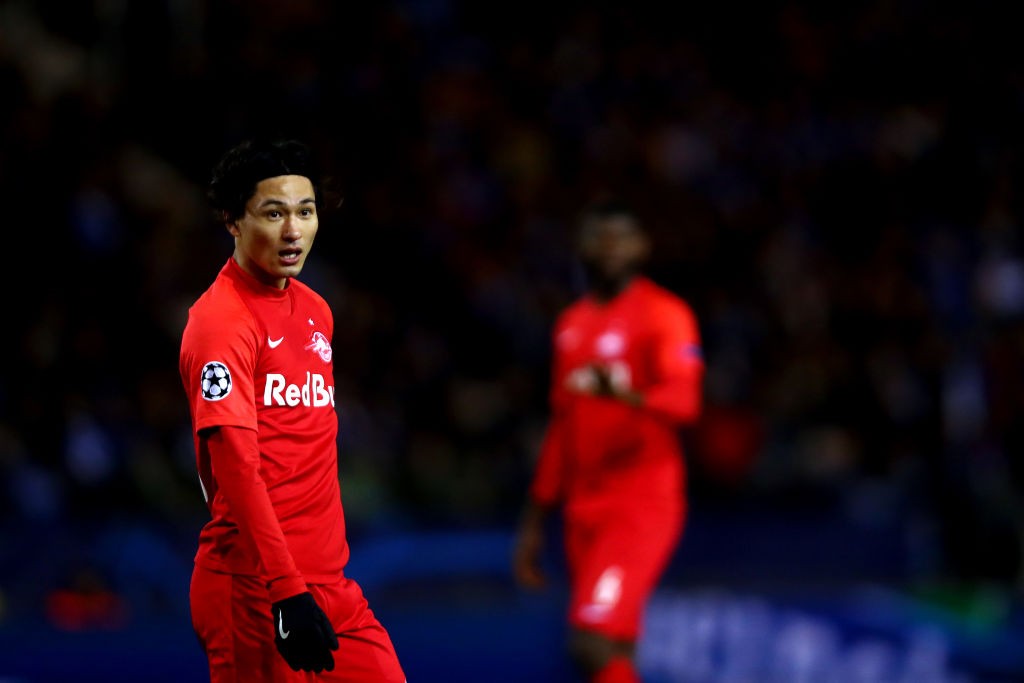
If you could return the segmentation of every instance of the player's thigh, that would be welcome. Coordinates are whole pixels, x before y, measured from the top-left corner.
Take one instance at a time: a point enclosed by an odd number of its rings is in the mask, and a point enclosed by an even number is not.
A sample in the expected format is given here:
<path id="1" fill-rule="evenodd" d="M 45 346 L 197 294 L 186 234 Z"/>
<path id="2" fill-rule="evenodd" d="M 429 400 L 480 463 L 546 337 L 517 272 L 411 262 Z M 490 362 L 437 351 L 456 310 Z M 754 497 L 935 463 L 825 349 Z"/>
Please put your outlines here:
<path id="1" fill-rule="evenodd" d="M 373 613 L 357 583 L 347 578 L 335 584 L 310 586 L 315 598 L 329 616 L 339 640 L 339 649 L 334 653 L 335 667 L 333 672 L 325 672 L 317 677 L 318 681 L 334 683 L 404 683 L 405 677 L 389 634 Z"/>
<path id="2" fill-rule="evenodd" d="M 574 560 L 576 568 L 573 578 L 569 614 L 570 621 L 575 627 L 599 633 L 613 640 L 632 640 L 638 635 L 644 606 L 659 580 L 680 539 L 682 527 L 682 515 L 669 508 L 665 513 L 647 516 L 635 515 L 607 524 L 592 540 L 581 555 Z"/>
<path id="3" fill-rule="evenodd" d="M 265 590 L 257 579 L 215 572 L 201 567 L 195 567 L 190 588 L 190 602 L 193 626 L 208 660 L 212 683 L 240 683 L 245 681 L 283 683 L 289 680 L 290 671 L 285 667 L 273 643 L 273 627 Z"/>

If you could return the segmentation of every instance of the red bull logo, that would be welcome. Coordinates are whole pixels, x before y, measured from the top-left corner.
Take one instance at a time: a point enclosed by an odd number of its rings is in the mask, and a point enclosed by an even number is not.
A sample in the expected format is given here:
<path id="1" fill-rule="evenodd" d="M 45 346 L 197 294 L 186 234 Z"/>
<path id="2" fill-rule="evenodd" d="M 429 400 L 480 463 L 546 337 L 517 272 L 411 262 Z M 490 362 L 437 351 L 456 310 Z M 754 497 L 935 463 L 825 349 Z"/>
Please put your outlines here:
<path id="1" fill-rule="evenodd" d="M 305 346 L 305 349 L 314 351 L 326 363 L 331 362 L 332 356 L 332 349 L 328 338 L 322 332 L 314 331 L 311 337 L 311 341 Z"/>

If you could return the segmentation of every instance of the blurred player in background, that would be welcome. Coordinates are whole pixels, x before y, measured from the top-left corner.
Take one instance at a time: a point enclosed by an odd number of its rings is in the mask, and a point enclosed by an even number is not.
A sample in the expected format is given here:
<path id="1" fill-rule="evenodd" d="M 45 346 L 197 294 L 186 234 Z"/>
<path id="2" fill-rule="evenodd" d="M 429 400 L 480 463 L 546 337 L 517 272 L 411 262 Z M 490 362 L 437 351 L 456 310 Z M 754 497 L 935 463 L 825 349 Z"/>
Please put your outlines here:
<path id="1" fill-rule="evenodd" d="M 245 142 L 227 153 L 216 166 L 207 194 L 234 241 L 234 250 L 210 287 L 191 307 L 181 345 L 180 372 L 191 410 L 200 484 L 212 518 L 200 533 L 190 594 L 193 625 L 208 658 L 212 682 L 355 681 L 401 683 L 405 679 L 389 636 L 369 608 L 360 588 L 342 573 L 349 556 L 338 474 L 332 348 L 333 316 L 325 300 L 297 279 L 318 231 L 318 187 L 308 148 L 294 140 L 271 143 Z"/>
<path id="2" fill-rule="evenodd" d="M 651 246 L 635 214 L 622 203 L 610 202 L 588 208 L 580 225 L 579 254 L 587 276 L 588 292 L 561 314 L 554 329 L 550 419 L 519 528 L 514 557 L 515 578 L 526 587 L 539 588 L 546 582 L 540 567 L 546 515 L 560 505 L 564 526 L 564 541 L 571 586 L 569 654 L 590 682 L 600 683 L 639 682 L 633 661 L 644 607 L 680 540 L 686 511 L 684 465 L 678 429 L 696 420 L 701 412 L 703 369 L 697 320 L 687 303 L 638 273 Z"/>

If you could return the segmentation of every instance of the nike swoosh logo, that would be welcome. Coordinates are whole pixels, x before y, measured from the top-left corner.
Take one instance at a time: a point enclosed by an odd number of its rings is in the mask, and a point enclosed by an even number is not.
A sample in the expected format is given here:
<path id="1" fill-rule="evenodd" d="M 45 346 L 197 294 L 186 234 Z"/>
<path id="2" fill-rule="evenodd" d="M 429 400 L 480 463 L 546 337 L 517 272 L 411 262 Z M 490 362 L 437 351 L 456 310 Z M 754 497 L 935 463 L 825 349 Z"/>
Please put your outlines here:
<path id="1" fill-rule="evenodd" d="M 276 340 L 271 340 L 268 335 L 268 344 L 271 349 L 273 349 L 280 345 L 283 341 L 284 337 L 283 336 Z"/>
<path id="2" fill-rule="evenodd" d="M 279 612 L 279 622 L 278 626 L 279 630 L 279 634 L 282 639 L 286 639 L 290 636 L 290 631 L 285 631 L 283 628 L 283 612 Z"/>

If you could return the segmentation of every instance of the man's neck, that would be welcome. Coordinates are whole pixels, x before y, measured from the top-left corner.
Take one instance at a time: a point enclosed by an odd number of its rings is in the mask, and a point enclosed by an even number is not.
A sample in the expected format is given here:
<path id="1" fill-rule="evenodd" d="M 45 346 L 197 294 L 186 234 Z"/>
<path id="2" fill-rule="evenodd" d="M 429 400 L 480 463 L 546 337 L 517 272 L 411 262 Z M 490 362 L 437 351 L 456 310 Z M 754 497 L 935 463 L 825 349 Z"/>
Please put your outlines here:
<path id="1" fill-rule="evenodd" d="M 631 274 L 624 277 L 613 279 L 597 279 L 591 284 L 590 291 L 592 296 L 599 301 L 603 303 L 607 303 L 623 292 L 629 285 L 635 276 Z"/>

